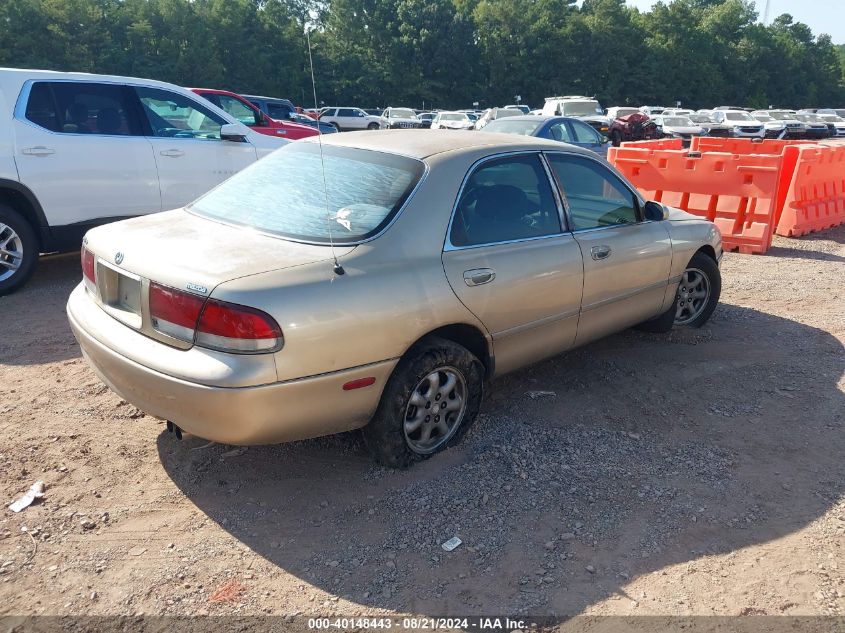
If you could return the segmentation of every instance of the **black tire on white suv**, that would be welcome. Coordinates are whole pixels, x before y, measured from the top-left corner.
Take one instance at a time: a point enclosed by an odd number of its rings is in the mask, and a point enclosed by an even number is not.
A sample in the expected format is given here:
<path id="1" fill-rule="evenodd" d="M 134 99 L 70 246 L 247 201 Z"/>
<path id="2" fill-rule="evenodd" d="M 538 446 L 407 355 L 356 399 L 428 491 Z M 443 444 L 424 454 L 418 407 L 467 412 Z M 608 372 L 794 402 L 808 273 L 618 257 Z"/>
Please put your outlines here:
<path id="1" fill-rule="evenodd" d="M 11 293 L 19 288 L 32 276 L 38 260 L 39 246 L 36 234 L 30 223 L 17 211 L 8 205 L 0 203 L 0 296 Z"/>

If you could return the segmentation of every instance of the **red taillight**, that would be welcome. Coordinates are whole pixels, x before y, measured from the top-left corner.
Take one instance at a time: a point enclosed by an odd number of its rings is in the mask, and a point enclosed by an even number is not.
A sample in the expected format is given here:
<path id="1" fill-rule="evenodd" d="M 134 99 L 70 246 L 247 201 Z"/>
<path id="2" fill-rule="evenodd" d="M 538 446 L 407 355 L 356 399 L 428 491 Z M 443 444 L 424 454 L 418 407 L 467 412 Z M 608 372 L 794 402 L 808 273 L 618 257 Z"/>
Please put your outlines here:
<path id="1" fill-rule="evenodd" d="M 96 283 L 95 258 L 94 254 L 84 246 L 81 248 L 81 264 L 83 275 L 83 281 L 88 292 L 95 296 L 98 296 L 98 291 Z"/>
<path id="2" fill-rule="evenodd" d="M 187 342 L 194 342 L 199 346 L 222 351 L 242 353 L 256 353 L 274 351 L 281 347 L 283 340 L 281 329 L 274 319 L 265 313 L 253 308 L 210 299 L 157 284 L 151 282 L 149 295 L 150 315 L 155 330 Z"/>
<path id="3" fill-rule="evenodd" d="M 197 330 L 196 345 L 224 351 L 245 352 L 259 352 L 279 350 L 283 341 L 281 329 L 274 319 L 260 310 L 235 304 L 209 299 L 202 313 Z"/>
<path id="4" fill-rule="evenodd" d="M 205 299 L 202 297 L 151 282 L 149 292 L 149 305 L 153 328 L 160 332 L 187 342 L 193 342 L 197 322 Z"/>
<path id="5" fill-rule="evenodd" d="M 84 246 L 81 250 L 81 264 L 84 278 L 93 283 L 96 283 L 95 274 L 95 258 L 92 252 L 87 249 Z"/>

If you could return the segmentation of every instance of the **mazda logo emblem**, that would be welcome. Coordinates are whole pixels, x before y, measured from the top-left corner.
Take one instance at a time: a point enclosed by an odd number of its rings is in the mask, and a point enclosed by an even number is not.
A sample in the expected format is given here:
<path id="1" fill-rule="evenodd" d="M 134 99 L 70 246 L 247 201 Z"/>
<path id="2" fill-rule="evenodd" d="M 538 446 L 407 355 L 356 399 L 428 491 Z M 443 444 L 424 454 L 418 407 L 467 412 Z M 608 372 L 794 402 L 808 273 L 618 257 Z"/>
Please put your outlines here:
<path id="1" fill-rule="evenodd" d="M 124 259 L 124 255 L 121 251 L 117 252 L 114 258 L 114 260 L 115 264 L 120 265 Z"/>

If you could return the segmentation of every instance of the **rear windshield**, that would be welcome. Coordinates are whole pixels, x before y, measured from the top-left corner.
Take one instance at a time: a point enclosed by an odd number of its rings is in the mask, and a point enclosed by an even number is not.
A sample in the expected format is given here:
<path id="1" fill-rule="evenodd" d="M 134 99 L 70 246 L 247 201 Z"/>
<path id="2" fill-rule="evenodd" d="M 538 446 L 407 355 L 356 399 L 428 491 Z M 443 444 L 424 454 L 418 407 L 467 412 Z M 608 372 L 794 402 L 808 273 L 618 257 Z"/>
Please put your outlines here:
<path id="1" fill-rule="evenodd" d="M 531 136 L 542 123 L 537 121 L 511 120 L 506 118 L 490 122 L 483 131 L 489 132 L 510 133 Z"/>
<path id="2" fill-rule="evenodd" d="M 286 238 L 327 245 L 331 239 L 336 244 L 356 243 L 374 236 L 386 227 L 404 203 L 424 172 L 424 164 L 420 161 L 401 156 L 353 148 L 323 145 L 323 161 L 318 143 L 298 142 L 287 145 L 240 172 L 195 202 L 190 208 L 200 215 L 247 227 Z M 322 164 L 325 164 L 325 190 Z"/>

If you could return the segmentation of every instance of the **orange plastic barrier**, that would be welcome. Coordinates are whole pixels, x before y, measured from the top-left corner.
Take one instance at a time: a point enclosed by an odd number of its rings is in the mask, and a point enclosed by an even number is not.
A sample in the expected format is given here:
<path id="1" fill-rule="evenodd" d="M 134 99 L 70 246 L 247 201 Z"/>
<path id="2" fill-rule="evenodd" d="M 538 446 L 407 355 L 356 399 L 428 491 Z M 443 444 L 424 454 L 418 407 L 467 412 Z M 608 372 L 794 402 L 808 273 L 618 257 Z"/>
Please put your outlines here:
<path id="1" fill-rule="evenodd" d="M 711 152 L 725 152 L 735 154 L 781 154 L 785 147 L 808 143 L 808 141 L 794 140 L 767 139 L 760 141 L 755 141 L 751 139 L 711 137 L 693 137 L 690 147 L 690 151 Z"/>
<path id="2" fill-rule="evenodd" d="M 725 153 L 691 154 L 685 151 L 641 149 L 624 147 L 609 149 L 608 160 L 649 199 L 661 202 L 713 221 L 721 230 L 724 250 L 737 250 L 743 253 L 765 253 L 771 245 L 783 158 L 779 155 L 740 155 Z"/>
<path id="3" fill-rule="evenodd" d="M 785 153 L 785 160 L 794 165 L 783 200 L 776 218 L 776 231 L 778 235 L 789 236 L 798 236 L 825 229 L 845 223 L 845 144 L 837 143 L 816 144 L 790 148 Z"/>
<path id="4" fill-rule="evenodd" d="M 679 150 L 683 148 L 682 139 L 673 139 L 657 139 L 651 140 L 629 141 L 621 143 L 621 147 L 631 147 L 651 149 L 664 149 Z"/>

